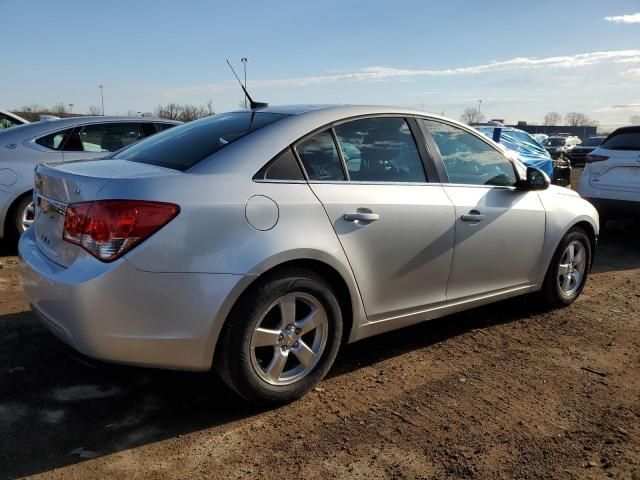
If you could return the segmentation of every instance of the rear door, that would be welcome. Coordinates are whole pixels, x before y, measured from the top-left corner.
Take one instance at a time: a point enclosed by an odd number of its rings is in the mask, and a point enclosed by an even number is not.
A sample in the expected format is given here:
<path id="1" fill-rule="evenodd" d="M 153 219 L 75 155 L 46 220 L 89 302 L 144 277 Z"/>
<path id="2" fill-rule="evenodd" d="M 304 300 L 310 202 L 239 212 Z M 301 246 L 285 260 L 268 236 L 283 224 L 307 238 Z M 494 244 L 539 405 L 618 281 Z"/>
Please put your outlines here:
<path id="1" fill-rule="evenodd" d="M 614 132 L 601 146 L 592 153 L 596 159 L 606 157 L 606 159 L 590 163 L 590 183 L 593 188 L 604 190 L 612 190 L 622 192 L 628 192 L 634 194 L 634 198 L 640 194 L 640 127 L 627 128 Z"/>
<path id="2" fill-rule="evenodd" d="M 295 149 L 306 171 L 310 186 L 323 205 L 349 261 L 360 290 L 368 317 L 373 321 L 395 314 L 408 314 L 425 306 L 444 301 L 454 238 L 454 209 L 442 186 L 428 181 L 434 174 L 424 151 L 420 153 L 414 135 L 420 134 L 414 121 L 399 117 L 375 117 L 347 121 L 302 140 L 295 145 Z"/>
<path id="3" fill-rule="evenodd" d="M 480 134 L 476 135 L 455 125 L 433 120 L 421 119 L 433 151 L 437 153 L 436 160 L 444 166 L 448 180 L 444 188 L 455 207 L 455 244 L 452 265 L 447 290 L 447 299 L 451 300 L 527 286 L 534 284 L 538 272 L 543 248 L 545 228 L 545 212 L 537 192 L 517 190 L 514 186 L 517 178 L 513 165 L 502 153 L 487 142 Z"/>
<path id="4" fill-rule="evenodd" d="M 97 123 L 84 125 L 76 128 L 75 132 L 67 141 L 63 149 L 63 156 L 65 161 L 93 158 L 100 158 L 134 143 L 147 136 L 141 123 L 135 122 L 108 122 L 106 123 Z"/>

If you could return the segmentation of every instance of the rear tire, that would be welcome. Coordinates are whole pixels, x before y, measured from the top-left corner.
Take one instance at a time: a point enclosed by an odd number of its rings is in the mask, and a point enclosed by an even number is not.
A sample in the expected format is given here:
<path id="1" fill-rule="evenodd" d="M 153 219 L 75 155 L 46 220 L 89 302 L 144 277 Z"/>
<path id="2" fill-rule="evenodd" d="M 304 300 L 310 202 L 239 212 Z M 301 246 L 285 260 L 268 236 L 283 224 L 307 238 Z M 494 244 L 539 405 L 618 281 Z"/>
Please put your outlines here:
<path id="1" fill-rule="evenodd" d="M 585 231 L 578 227 L 574 227 L 563 237 L 554 254 L 548 268 L 540 294 L 545 305 L 551 308 L 561 308 L 572 304 L 582 292 L 587 280 L 592 258 L 591 243 Z"/>
<path id="2" fill-rule="evenodd" d="M 244 294 L 233 308 L 222 332 L 216 352 L 215 367 L 219 375 L 230 388 L 250 402 L 262 405 L 276 405 L 293 401 L 308 392 L 322 380 L 333 364 L 341 342 L 343 327 L 341 310 L 335 293 L 328 282 L 316 272 L 301 268 L 290 268 L 266 277 Z"/>

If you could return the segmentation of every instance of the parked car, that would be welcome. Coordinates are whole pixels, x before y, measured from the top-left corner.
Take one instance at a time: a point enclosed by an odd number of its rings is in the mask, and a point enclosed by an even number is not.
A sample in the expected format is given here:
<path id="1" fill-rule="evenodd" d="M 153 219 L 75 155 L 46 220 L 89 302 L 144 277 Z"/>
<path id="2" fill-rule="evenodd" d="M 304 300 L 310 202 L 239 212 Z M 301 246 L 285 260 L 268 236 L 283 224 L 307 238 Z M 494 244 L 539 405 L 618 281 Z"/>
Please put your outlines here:
<path id="1" fill-rule="evenodd" d="M 328 372 L 342 344 L 509 297 L 539 291 L 542 302 L 559 308 L 575 301 L 585 285 L 599 229 L 597 211 L 573 191 L 549 185 L 547 174 L 507 157 L 499 146 L 467 125 L 435 115 L 394 107 L 342 106 L 292 106 L 220 114 L 172 128 L 129 147 L 104 160 L 38 166 L 35 173 L 36 222 L 20 239 L 19 252 L 25 264 L 23 283 L 31 307 L 55 334 L 84 354 L 104 360 L 155 367 L 205 371 L 214 366 L 231 389 L 253 402 L 275 404 L 295 399 L 314 387 Z"/>
<path id="2" fill-rule="evenodd" d="M 532 134 L 533 138 L 539 143 L 542 145 L 549 137 L 549 135 L 542 133 L 535 133 L 537 134 Z"/>
<path id="3" fill-rule="evenodd" d="M 591 152 L 605 140 L 606 136 L 596 136 L 588 138 L 580 144 L 575 146 L 567 152 L 572 167 L 584 167 L 586 160 L 586 155 Z"/>
<path id="4" fill-rule="evenodd" d="M 602 219 L 603 226 L 608 219 L 622 217 L 639 218 L 640 212 L 640 126 L 630 126 L 617 129 L 608 136 L 603 143 L 586 156 L 586 164 L 580 179 L 578 193 L 595 205 Z"/>
<path id="5" fill-rule="evenodd" d="M 549 137 L 543 144 L 544 147 L 553 159 L 557 159 L 568 160 L 568 155 L 570 150 L 581 143 L 580 137 L 565 135 L 557 134 L 559 135 Z"/>
<path id="6" fill-rule="evenodd" d="M 549 154 L 541 144 L 535 140 L 533 136 L 522 130 L 511 127 L 507 127 L 500 125 L 483 125 L 474 127 L 482 133 L 507 149 L 514 152 L 520 161 L 526 165 L 538 168 L 546 173 L 554 184 L 562 186 L 570 186 L 571 170 L 569 163 L 561 160 L 553 160 Z"/>
<path id="7" fill-rule="evenodd" d="M 0 131 L 16 126 L 25 124 L 29 123 L 29 121 L 11 112 L 4 110 L 0 110 Z"/>
<path id="8" fill-rule="evenodd" d="M 102 157 L 164 129 L 180 124 L 180 122 L 161 119 L 134 117 L 99 117 L 77 117 L 31 123 L 14 129 L 0 130 L 0 239 L 6 236 L 16 236 L 23 232 L 33 221 L 34 208 L 32 200 L 33 180 L 33 169 L 38 164 L 43 163 Z"/>

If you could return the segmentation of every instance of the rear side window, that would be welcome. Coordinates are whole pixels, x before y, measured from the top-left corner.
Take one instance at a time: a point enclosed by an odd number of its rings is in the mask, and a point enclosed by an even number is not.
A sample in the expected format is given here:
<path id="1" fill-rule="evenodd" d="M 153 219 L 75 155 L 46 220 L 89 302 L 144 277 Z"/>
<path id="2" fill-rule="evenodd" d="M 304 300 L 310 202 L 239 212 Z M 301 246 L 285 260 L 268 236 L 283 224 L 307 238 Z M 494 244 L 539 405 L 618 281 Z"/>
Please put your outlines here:
<path id="1" fill-rule="evenodd" d="M 335 132 L 351 181 L 374 182 L 426 182 L 425 174 L 420 155 L 408 124 L 404 118 L 395 117 L 362 119 L 336 125 Z"/>
<path id="2" fill-rule="evenodd" d="M 330 131 L 327 130 L 306 139 L 296 145 L 296 150 L 302 162 L 310 180 L 323 181 L 344 181 L 346 178 L 337 149 Z"/>
<path id="3" fill-rule="evenodd" d="M 616 132 L 614 131 L 602 144 L 600 148 L 612 150 L 640 150 L 640 127 L 636 129 L 624 130 Z"/>
<path id="4" fill-rule="evenodd" d="M 79 133 L 83 151 L 88 152 L 114 152 L 138 141 L 145 137 L 141 124 L 137 123 L 105 123 L 103 124 L 95 124 L 83 126 Z"/>
<path id="5" fill-rule="evenodd" d="M 68 138 L 73 132 L 74 128 L 70 128 L 62 131 L 55 132 L 39 138 L 35 140 L 36 143 L 46 148 L 53 150 L 62 150 L 65 143 Z"/>
<path id="6" fill-rule="evenodd" d="M 158 132 L 160 132 L 174 127 L 178 125 L 175 124 L 161 123 L 156 123 L 154 124 Z"/>
<path id="7" fill-rule="evenodd" d="M 299 181 L 304 180 L 304 177 L 300 167 L 290 147 L 287 148 L 261 169 L 253 178 L 255 180 L 279 180 L 284 181 L 288 180 Z"/>
<path id="8" fill-rule="evenodd" d="M 287 114 L 252 112 L 234 112 L 223 114 L 218 114 L 171 128 L 149 137 L 118 153 L 113 158 L 121 159 L 165 167 L 182 171 L 187 170 L 202 160 L 235 141 L 263 127 L 288 116 Z"/>

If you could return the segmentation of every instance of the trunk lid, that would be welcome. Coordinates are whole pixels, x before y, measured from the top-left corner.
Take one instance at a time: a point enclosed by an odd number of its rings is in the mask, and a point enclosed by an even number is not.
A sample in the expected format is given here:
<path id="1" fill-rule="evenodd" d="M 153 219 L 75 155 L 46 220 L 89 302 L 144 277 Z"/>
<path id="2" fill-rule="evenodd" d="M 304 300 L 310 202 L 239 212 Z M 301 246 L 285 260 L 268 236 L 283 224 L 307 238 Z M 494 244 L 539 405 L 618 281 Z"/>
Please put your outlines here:
<path id="1" fill-rule="evenodd" d="M 62 240 L 66 208 L 70 204 L 95 200 L 99 192 L 108 182 L 121 178 L 134 178 L 164 175 L 173 171 L 160 167 L 121 160 L 98 160 L 96 161 L 83 161 L 60 164 L 39 165 L 35 171 L 34 205 L 35 209 L 35 220 L 33 226 L 37 244 L 42 253 L 57 264 L 67 267 L 74 261 L 82 249 L 78 246 Z"/>
<path id="2" fill-rule="evenodd" d="M 597 162 L 591 163 L 591 172 L 589 181 L 592 187 L 597 189 L 623 191 L 628 192 L 640 193 L 640 150 L 612 150 L 600 148 L 591 153 L 609 157 L 606 161 Z"/>

